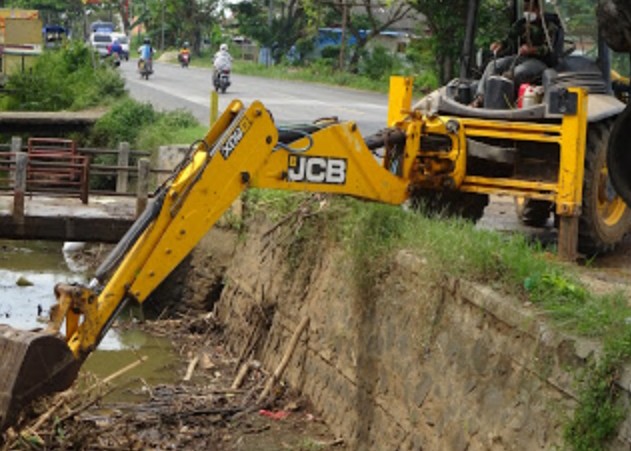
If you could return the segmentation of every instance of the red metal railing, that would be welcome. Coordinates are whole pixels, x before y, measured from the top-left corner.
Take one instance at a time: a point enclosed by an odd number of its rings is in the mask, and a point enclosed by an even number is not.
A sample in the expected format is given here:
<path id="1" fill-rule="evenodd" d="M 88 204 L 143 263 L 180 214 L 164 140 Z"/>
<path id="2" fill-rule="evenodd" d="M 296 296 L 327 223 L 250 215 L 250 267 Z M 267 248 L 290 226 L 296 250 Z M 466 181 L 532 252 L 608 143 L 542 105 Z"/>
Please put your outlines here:
<path id="1" fill-rule="evenodd" d="M 26 170 L 26 193 L 43 192 L 53 195 L 77 195 L 84 204 L 88 202 L 89 161 L 88 157 L 77 154 L 75 144 L 70 140 L 46 139 L 30 139 L 27 153 L 28 159 Z M 0 185 L 7 188 L 15 187 L 16 153 L 10 152 L 0 152 Z"/>

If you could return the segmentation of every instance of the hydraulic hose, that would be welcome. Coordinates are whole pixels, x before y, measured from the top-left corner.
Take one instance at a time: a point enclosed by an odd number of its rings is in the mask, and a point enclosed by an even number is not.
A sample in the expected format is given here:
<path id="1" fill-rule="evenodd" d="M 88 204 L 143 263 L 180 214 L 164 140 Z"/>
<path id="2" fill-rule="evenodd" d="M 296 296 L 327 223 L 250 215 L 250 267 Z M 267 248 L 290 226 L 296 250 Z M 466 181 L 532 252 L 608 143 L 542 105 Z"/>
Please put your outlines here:
<path id="1" fill-rule="evenodd" d="M 101 264 L 96 271 L 95 277 L 99 283 L 103 284 L 108 274 L 120 261 L 124 257 L 128 251 L 135 243 L 140 236 L 159 214 L 162 208 L 167 191 L 164 186 L 156 195 L 150 204 L 129 229 L 118 243 Z"/>

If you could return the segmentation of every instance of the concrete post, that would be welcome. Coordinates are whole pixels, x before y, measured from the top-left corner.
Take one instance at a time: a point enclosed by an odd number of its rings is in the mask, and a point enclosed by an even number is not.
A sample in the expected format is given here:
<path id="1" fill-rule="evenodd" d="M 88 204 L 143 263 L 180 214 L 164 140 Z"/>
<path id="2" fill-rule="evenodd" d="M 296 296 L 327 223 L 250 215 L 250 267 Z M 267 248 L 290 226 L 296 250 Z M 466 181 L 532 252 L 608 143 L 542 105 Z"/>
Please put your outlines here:
<path id="1" fill-rule="evenodd" d="M 24 221 L 24 205 L 26 186 L 27 177 L 28 155 L 23 152 L 17 152 L 16 156 L 15 179 L 14 192 L 13 216 L 14 222 L 22 224 Z"/>
<path id="2" fill-rule="evenodd" d="M 118 169 L 117 173 L 116 192 L 119 193 L 126 193 L 128 189 L 129 170 L 125 169 Z M 118 161 L 117 165 L 120 167 L 129 167 L 129 160 L 130 150 L 129 143 L 125 142 L 121 142 L 119 145 Z"/>
<path id="3" fill-rule="evenodd" d="M 147 205 L 148 199 L 149 184 L 150 164 L 149 159 L 145 158 L 140 158 L 138 161 L 138 171 L 137 194 L 136 215 L 139 216 L 143 212 Z"/>
<path id="4" fill-rule="evenodd" d="M 22 148 L 22 138 L 17 136 L 13 136 L 11 140 L 11 152 L 21 152 Z"/>
<path id="5" fill-rule="evenodd" d="M 10 152 L 16 154 L 22 151 L 22 138 L 17 136 L 15 136 L 11 138 Z M 9 174 L 9 176 L 11 180 L 15 180 L 15 169 L 10 169 Z"/>

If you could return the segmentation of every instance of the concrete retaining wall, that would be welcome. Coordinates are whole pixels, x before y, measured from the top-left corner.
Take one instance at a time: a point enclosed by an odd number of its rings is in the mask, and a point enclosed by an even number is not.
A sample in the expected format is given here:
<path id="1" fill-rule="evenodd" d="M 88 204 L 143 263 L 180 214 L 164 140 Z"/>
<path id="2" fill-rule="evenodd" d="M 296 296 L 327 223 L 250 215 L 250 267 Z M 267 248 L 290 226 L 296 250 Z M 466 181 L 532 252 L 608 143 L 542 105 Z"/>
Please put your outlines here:
<path id="1" fill-rule="evenodd" d="M 359 293 L 342 252 L 321 247 L 316 255 L 305 255 L 301 262 L 292 261 L 276 242 L 282 242 L 282 237 L 258 239 L 265 226 L 244 240 L 225 278 L 226 285 L 221 299 L 214 309 L 226 326 L 226 339 L 237 356 L 254 355 L 270 370 L 277 366 L 295 328 L 306 315 L 311 321 L 286 371 L 285 380 L 308 395 L 332 430 L 356 450 L 423 449 L 475 450 L 480 449 L 549 449 L 562 443 L 562 425 L 576 404 L 573 373 L 597 351 L 597 345 L 558 334 L 539 320 L 535 309 L 505 298 L 486 287 L 444 276 L 440 284 L 425 261 L 406 251 L 399 252 L 380 277 L 372 293 Z M 630 428 L 627 421 L 612 449 L 629 449 Z"/>

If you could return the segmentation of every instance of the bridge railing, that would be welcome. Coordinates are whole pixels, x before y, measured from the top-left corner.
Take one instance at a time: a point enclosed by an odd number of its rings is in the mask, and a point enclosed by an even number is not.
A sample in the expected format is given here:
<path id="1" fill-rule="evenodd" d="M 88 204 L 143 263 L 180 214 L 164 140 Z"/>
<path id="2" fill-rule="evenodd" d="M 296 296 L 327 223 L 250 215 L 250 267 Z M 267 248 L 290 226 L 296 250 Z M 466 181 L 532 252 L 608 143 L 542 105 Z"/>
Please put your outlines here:
<path id="1" fill-rule="evenodd" d="M 39 151 L 33 153 L 32 146 L 23 146 L 20 138 L 13 138 L 10 145 L 0 145 L 0 193 L 13 194 L 16 202 L 23 201 L 25 195 L 35 195 L 40 193 L 45 195 L 79 197 L 83 203 L 87 203 L 90 195 L 136 196 L 136 209 L 139 214 L 145 208 L 151 191 L 170 170 L 151 167 L 148 151 L 131 150 L 128 143 L 120 143 L 117 149 L 75 148 L 71 151 L 64 150 L 65 143 L 55 139 L 38 141 Z M 117 164 L 97 163 L 99 155 L 114 155 Z M 17 166 L 22 154 L 26 158 L 22 166 Z M 24 179 L 23 187 L 19 182 Z M 23 206 L 16 209 L 23 211 Z"/>

